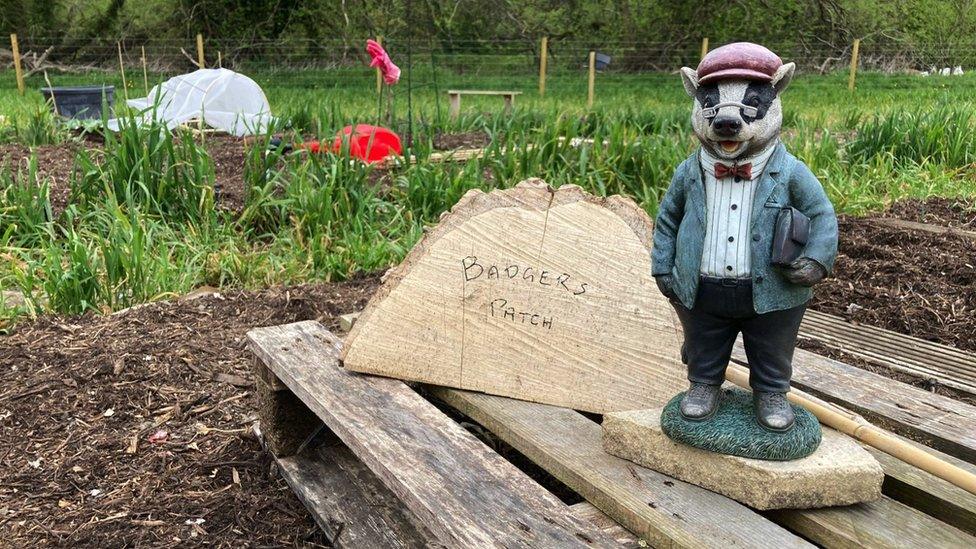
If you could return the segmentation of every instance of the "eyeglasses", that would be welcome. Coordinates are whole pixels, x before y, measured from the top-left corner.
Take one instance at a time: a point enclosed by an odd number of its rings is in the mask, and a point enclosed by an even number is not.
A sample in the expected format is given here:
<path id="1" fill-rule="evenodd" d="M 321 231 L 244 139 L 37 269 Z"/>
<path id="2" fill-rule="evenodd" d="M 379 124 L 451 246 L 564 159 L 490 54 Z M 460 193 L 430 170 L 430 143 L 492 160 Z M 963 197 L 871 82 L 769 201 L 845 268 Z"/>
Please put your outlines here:
<path id="1" fill-rule="evenodd" d="M 748 117 L 755 118 L 758 113 L 758 108 L 746 105 L 740 102 L 730 101 L 726 102 L 720 103 L 712 107 L 706 107 L 702 109 L 702 116 L 707 119 L 710 119 L 715 117 L 720 109 L 727 106 L 740 108 L 742 110 L 742 114 Z"/>

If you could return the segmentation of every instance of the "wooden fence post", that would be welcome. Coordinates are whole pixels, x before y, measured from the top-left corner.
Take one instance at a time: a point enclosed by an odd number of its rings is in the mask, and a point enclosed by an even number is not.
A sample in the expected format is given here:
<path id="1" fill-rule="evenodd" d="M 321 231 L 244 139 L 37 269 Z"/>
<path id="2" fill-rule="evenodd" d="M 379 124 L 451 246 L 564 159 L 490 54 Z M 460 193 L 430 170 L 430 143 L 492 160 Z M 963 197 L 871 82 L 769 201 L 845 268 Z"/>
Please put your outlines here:
<path id="1" fill-rule="evenodd" d="M 700 57 L 703 58 L 705 57 L 709 50 L 709 41 L 708 37 L 703 37 L 701 47 L 701 53 Z"/>
<path id="2" fill-rule="evenodd" d="M 546 81 L 547 63 L 548 41 L 548 37 L 543 37 L 541 41 L 540 54 L 539 81 L 539 96 L 541 97 L 545 95 Z"/>
<path id="3" fill-rule="evenodd" d="M 859 49 L 859 39 L 855 39 L 852 48 L 849 81 L 848 85 L 849 91 L 853 92 L 855 88 L 855 82 L 858 63 Z"/>
<path id="4" fill-rule="evenodd" d="M 147 62 L 146 58 L 144 44 L 141 48 L 141 61 L 144 79 L 144 85 L 147 97 L 149 93 L 147 71 Z"/>
<path id="5" fill-rule="evenodd" d="M 588 88 L 587 104 L 587 108 L 592 107 L 595 97 L 595 51 L 590 51 L 589 54 Z"/>
<path id="6" fill-rule="evenodd" d="M 196 36 L 196 40 L 198 61 L 198 68 L 202 69 L 205 68 L 205 60 L 203 40 L 202 34 L 198 33 Z"/>
<path id="7" fill-rule="evenodd" d="M 376 91 L 378 95 L 382 93 L 382 83 L 383 85 L 382 73 L 380 67 L 375 68 L 376 76 Z M 382 42 L 383 36 L 377 36 L 376 41 L 382 47 Z"/>
<path id="8" fill-rule="evenodd" d="M 120 70 L 122 80 L 123 94 L 126 101 L 129 99 L 128 95 L 127 82 L 124 68 L 122 52 L 121 46 L 121 42 L 117 42 L 117 47 Z"/>
<path id="9" fill-rule="evenodd" d="M 25 86 L 22 68 L 18 42 L 16 33 L 12 33 L 10 36 L 15 74 L 19 95 L 24 95 L 25 91 Z"/>

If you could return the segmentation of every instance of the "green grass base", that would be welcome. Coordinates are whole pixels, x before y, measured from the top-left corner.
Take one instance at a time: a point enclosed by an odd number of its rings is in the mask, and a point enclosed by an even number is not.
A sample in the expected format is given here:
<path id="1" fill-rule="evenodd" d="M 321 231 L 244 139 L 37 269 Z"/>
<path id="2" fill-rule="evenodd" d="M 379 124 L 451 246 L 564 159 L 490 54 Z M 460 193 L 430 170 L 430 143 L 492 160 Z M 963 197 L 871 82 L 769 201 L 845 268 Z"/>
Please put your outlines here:
<path id="1" fill-rule="evenodd" d="M 680 402 L 685 393 L 678 394 L 662 409 L 661 424 L 663 432 L 673 440 L 713 452 L 749 458 L 778 461 L 795 460 L 812 454 L 821 442 L 821 427 L 815 416 L 801 407 L 791 404 L 797 417 L 793 428 L 783 433 L 772 432 L 760 426 L 754 416 L 752 393 L 738 389 L 723 389 L 723 398 L 719 409 L 711 419 L 697 422 L 687 420 L 680 413 Z"/>

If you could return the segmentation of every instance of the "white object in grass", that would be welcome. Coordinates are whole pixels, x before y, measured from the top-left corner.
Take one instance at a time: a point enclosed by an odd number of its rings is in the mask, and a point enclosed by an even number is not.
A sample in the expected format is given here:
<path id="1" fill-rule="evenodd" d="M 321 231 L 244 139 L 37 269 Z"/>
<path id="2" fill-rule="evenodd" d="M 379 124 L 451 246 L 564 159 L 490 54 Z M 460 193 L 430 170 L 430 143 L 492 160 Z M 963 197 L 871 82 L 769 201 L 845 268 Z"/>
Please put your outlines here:
<path id="1" fill-rule="evenodd" d="M 154 87 L 147 97 L 129 100 L 126 104 L 138 111 L 134 118 L 137 124 L 146 124 L 155 119 L 164 122 L 170 129 L 194 119 L 202 120 L 208 126 L 225 131 L 236 136 L 251 135 L 265 132 L 273 119 L 268 101 L 261 87 L 247 76 L 227 69 L 202 69 L 172 78 Z M 108 120 L 108 127 L 115 131 L 127 123 L 126 117 Z"/>

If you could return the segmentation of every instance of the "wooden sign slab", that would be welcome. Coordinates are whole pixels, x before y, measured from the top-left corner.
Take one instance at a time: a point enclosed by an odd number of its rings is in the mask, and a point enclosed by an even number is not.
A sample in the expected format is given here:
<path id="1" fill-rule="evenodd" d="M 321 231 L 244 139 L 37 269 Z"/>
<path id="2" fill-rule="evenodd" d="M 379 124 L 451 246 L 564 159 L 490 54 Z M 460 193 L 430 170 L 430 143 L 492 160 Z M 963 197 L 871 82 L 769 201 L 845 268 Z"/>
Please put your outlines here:
<path id="1" fill-rule="evenodd" d="M 687 383 L 679 355 L 681 337 L 670 305 L 657 289 L 651 273 L 652 224 L 648 216 L 631 200 L 621 197 L 597 198 L 572 185 L 553 190 L 540 180 L 528 180 L 509 190 L 468 192 L 389 274 L 347 337 L 343 361 L 350 370 L 494 394 L 599 413 L 661 406 Z"/>

